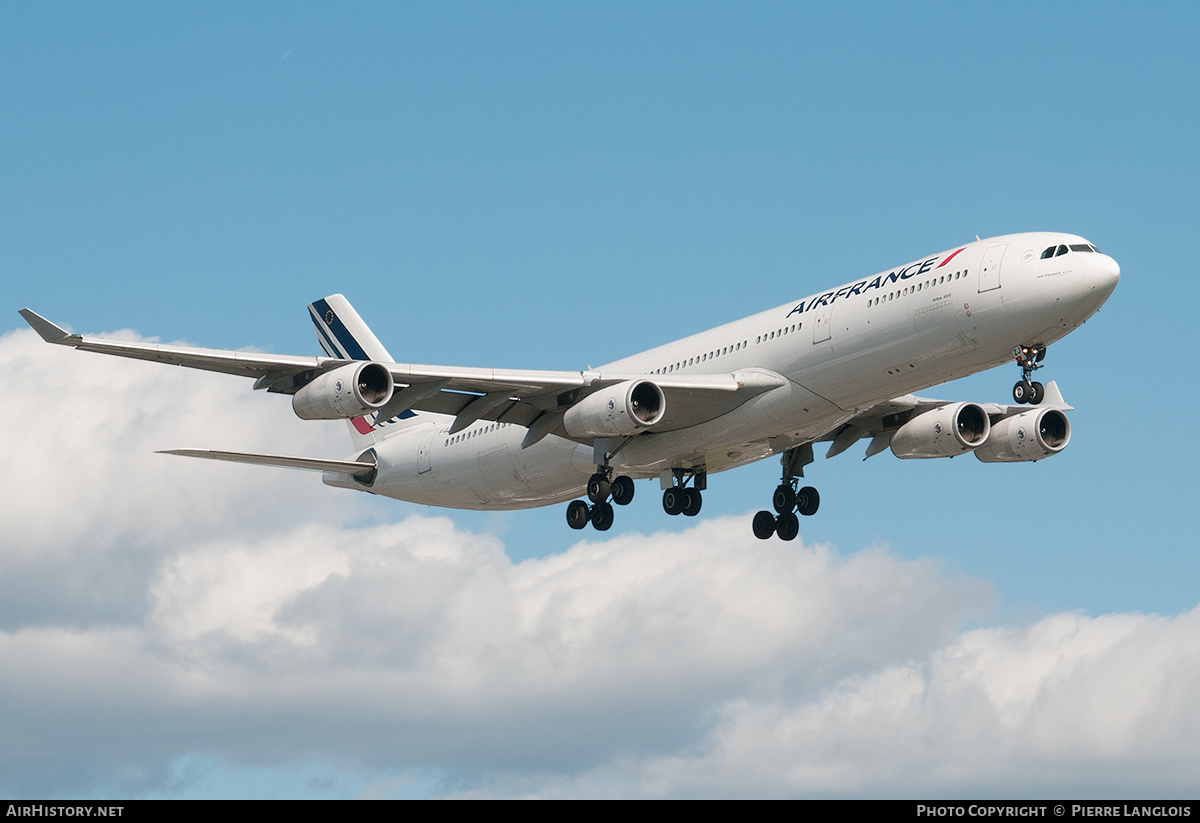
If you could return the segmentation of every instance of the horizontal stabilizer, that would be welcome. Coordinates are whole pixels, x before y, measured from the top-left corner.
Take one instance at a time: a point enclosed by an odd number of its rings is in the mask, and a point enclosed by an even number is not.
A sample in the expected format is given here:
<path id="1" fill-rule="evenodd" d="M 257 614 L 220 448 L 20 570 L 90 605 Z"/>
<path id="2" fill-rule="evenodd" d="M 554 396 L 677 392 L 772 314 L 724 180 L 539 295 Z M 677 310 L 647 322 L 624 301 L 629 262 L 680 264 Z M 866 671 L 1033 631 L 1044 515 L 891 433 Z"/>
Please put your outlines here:
<path id="1" fill-rule="evenodd" d="M 281 467 L 315 471 L 343 473 L 355 476 L 373 474 L 377 468 L 373 462 L 366 462 L 245 453 L 198 449 L 161 450 L 157 453 L 185 456 L 230 462 Z"/>

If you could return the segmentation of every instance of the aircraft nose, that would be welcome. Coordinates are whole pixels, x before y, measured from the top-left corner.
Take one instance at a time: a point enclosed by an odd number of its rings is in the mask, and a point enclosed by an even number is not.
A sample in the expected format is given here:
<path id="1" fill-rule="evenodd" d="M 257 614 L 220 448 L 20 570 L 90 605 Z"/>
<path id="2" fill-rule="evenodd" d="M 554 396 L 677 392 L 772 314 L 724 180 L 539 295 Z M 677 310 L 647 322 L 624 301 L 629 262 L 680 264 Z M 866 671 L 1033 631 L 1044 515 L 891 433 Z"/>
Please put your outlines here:
<path id="1" fill-rule="evenodd" d="M 1114 291 L 1120 278 L 1120 267 L 1114 259 L 1104 254 L 1094 254 L 1090 262 L 1090 278 L 1092 290 L 1102 293 L 1105 299 Z"/>

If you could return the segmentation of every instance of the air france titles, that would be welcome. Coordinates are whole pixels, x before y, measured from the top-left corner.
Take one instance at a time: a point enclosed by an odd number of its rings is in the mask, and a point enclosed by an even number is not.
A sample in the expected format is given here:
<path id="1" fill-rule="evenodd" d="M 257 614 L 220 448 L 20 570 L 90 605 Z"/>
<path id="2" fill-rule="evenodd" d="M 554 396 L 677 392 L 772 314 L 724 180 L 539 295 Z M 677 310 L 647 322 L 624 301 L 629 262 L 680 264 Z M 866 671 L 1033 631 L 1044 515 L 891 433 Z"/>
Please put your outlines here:
<path id="1" fill-rule="evenodd" d="M 891 284 L 929 272 L 940 256 L 935 256 L 926 260 L 916 262 L 897 270 L 842 287 L 836 291 L 813 297 L 800 302 L 787 316 L 813 310 L 817 307 L 830 305 L 839 298 L 866 294 L 871 290 L 883 288 Z"/>

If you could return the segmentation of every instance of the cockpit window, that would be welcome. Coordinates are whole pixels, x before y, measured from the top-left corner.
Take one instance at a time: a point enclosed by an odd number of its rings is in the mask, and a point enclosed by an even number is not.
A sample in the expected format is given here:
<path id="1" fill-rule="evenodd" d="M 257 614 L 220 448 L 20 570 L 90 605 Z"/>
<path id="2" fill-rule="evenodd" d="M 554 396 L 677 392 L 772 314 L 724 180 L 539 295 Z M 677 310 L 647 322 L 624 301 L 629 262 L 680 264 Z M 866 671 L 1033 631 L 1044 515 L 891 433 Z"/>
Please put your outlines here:
<path id="1" fill-rule="evenodd" d="M 1041 256 L 1041 259 L 1045 259 L 1052 258 L 1055 254 L 1056 246 L 1051 246 L 1044 251 Z"/>
<path id="2" fill-rule="evenodd" d="M 1087 244 L 1071 244 L 1070 249 L 1071 251 L 1092 253 L 1095 250 L 1089 245 Z"/>
<path id="3" fill-rule="evenodd" d="M 1096 253 L 1102 253 L 1098 248 L 1093 245 L 1091 245 L 1092 250 Z"/>
<path id="4" fill-rule="evenodd" d="M 1056 256 L 1061 256 L 1068 253 L 1068 247 L 1065 245 L 1059 245 L 1056 252 Z"/>

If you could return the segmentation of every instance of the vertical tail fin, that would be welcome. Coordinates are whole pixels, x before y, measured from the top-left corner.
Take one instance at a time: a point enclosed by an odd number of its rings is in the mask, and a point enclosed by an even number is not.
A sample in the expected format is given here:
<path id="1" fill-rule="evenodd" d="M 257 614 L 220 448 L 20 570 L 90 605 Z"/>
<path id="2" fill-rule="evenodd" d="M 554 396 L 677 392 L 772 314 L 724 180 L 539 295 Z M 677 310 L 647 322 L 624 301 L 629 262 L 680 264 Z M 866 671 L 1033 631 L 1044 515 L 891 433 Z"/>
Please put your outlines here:
<path id="1" fill-rule="evenodd" d="M 349 360 L 366 360 L 384 363 L 395 362 L 377 338 L 343 295 L 335 294 L 309 304 L 308 308 L 321 345 L 328 357 Z"/>
<path id="2" fill-rule="evenodd" d="M 308 308 L 322 348 L 327 357 L 349 360 L 364 360 L 387 364 L 395 362 L 382 344 L 343 295 L 335 294 L 309 304 Z M 351 436 L 357 448 L 367 448 L 385 435 L 375 415 L 349 419 Z M 410 410 L 406 410 L 381 424 L 391 430 L 397 429 L 417 416 Z"/>

